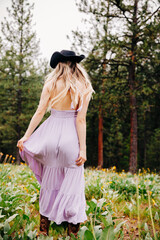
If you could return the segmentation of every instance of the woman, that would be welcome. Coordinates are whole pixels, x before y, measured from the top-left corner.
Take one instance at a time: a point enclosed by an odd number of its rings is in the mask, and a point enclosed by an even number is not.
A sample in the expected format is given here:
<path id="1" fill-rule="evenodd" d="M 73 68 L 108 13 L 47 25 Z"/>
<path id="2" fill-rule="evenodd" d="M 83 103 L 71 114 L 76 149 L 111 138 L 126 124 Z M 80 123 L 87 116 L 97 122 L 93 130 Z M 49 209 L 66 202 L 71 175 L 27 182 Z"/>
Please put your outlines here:
<path id="1" fill-rule="evenodd" d="M 38 107 L 31 120 L 25 135 L 19 140 L 17 144 L 21 158 L 24 160 L 34 173 L 41 186 L 39 201 L 40 223 L 40 233 L 48 236 L 50 221 L 54 221 L 57 225 L 63 222 L 68 222 L 68 236 L 73 233 L 76 237 L 81 223 L 88 219 L 85 210 L 86 202 L 85 195 L 84 164 L 87 159 L 86 154 L 86 115 L 90 99 L 94 91 L 85 71 L 79 63 L 86 57 L 83 55 L 77 56 L 74 51 L 62 50 L 63 51 L 53 53 L 50 61 L 50 65 L 54 70 L 46 77 Z M 35 130 L 42 119 L 46 111 L 52 112 L 49 117 Z"/>

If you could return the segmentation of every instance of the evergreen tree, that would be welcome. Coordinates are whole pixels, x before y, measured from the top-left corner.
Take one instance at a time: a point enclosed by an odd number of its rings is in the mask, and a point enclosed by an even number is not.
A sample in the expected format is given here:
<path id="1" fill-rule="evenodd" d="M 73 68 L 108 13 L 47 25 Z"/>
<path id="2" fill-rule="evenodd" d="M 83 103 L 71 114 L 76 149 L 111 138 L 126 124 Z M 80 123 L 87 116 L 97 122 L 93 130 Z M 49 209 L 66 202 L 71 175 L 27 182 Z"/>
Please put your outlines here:
<path id="1" fill-rule="evenodd" d="M 129 120 L 130 122 L 130 148 L 129 171 L 133 173 L 137 170 L 137 133 L 137 108 L 142 112 L 147 111 L 142 106 L 149 94 L 151 100 L 150 92 L 157 94 L 159 89 L 157 79 L 158 81 L 156 70 L 157 63 L 157 58 L 159 26 L 159 16 L 158 12 L 159 8 L 157 3 L 155 10 L 151 9 L 154 3 L 148 0 L 144 1 L 139 0 L 125 1 L 114 0 L 106 1 L 103 0 L 97 1 L 92 0 L 88 1 L 82 0 L 77 3 L 80 11 L 84 12 L 91 16 L 90 29 L 85 32 L 73 31 L 74 39 L 73 47 L 75 48 L 77 43 L 83 51 L 87 45 L 88 51 L 87 70 L 91 73 L 94 84 L 96 85 L 95 81 L 98 81 L 100 88 L 103 87 L 105 94 L 102 94 L 99 88 L 97 93 L 103 100 L 103 109 L 110 111 L 111 118 L 113 115 L 116 121 L 115 123 L 112 117 L 112 125 L 113 123 L 119 128 L 112 128 L 112 130 L 119 129 L 116 135 L 120 137 L 118 146 L 121 148 L 124 143 L 128 140 L 126 129 L 129 130 Z M 115 25 L 115 19 L 118 20 L 119 29 L 115 34 L 111 27 Z M 149 81 L 147 81 L 148 73 L 147 69 L 153 69 L 153 74 Z M 104 53 L 107 54 L 110 50 L 111 58 L 104 59 Z M 126 152 L 125 147 L 122 148 L 120 152 L 124 158 L 123 153 Z M 109 63 L 111 70 L 104 70 Z M 98 67 L 93 69 L 94 64 Z M 95 98 L 96 107 L 98 103 Z M 152 84 L 155 89 L 151 89 Z M 122 124 L 123 124 L 127 127 L 123 128 Z M 105 128 L 104 132 L 108 134 Z M 127 143 L 126 149 L 129 149 Z M 104 77 L 107 81 L 103 81 Z M 106 76 L 103 75 L 106 71 Z M 106 121 L 110 119 L 105 118 Z M 113 147 L 111 150 L 115 151 Z M 112 133 L 112 139 L 114 138 Z"/>
<path id="2" fill-rule="evenodd" d="M 18 140 L 22 137 L 31 118 L 38 104 L 39 95 L 42 87 L 42 76 L 43 74 L 38 71 L 38 61 L 35 61 L 39 54 L 39 41 L 36 40 L 36 33 L 32 29 L 32 19 L 33 15 L 32 13 L 34 4 L 30 4 L 28 0 L 12 0 L 12 4 L 11 9 L 7 8 L 8 13 L 8 17 L 6 17 L 2 23 L 3 43 L 3 54 L 1 55 L 0 68 L 0 85 L 2 93 L 0 101 L 2 110 L 0 114 L 1 130 L 1 151 L 15 155 L 18 163 L 20 162 L 19 150 L 16 146 Z"/>
<path id="3" fill-rule="evenodd" d="M 122 49 L 123 56 L 121 56 L 121 60 L 128 65 L 126 69 L 128 72 L 128 79 L 130 102 L 130 151 L 129 172 L 135 173 L 137 169 L 137 151 L 138 137 L 137 128 L 138 130 L 137 121 L 138 118 L 137 113 L 137 109 L 142 105 L 137 102 L 139 96 L 142 96 L 146 89 L 146 87 L 143 83 L 143 79 L 149 77 L 143 71 L 143 78 L 141 73 L 139 70 L 143 68 L 145 58 L 151 59 L 148 61 L 147 68 L 148 67 L 153 65 L 148 63 L 155 60 L 153 59 L 156 58 L 156 52 L 155 54 L 149 50 L 155 46 L 158 39 L 159 31 L 159 18 L 158 11 L 160 7 L 156 6 L 154 11 L 152 8 L 152 4 L 151 1 L 145 1 L 135 0 L 127 2 L 123 1 L 119 1 L 115 0 L 117 1 L 112 1 L 113 5 L 117 8 L 117 12 L 125 19 L 125 24 L 126 30 L 122 32 L 124 33 L 124 37 L 120 42 L 119 40 L 119 45 Z M 152 78 L 152 85 L 154 80 Z M 147 31 L 149 27 L 150 31 Z M 146 86 L 149 82 L 148 80 Z M 154 92 L 156 95 L 156 90 Z M 148 95 L 147 93 L 143 95 Z M 149 48 L 146 46 L 150 46 Z"/>

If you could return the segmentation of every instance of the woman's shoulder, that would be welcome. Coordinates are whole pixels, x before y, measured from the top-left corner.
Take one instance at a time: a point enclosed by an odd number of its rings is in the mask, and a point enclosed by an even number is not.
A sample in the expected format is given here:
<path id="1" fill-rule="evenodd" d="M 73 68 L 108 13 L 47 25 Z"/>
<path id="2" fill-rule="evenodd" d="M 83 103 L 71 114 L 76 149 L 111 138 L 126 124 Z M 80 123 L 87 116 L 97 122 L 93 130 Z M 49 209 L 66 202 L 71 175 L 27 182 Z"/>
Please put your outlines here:
<path id="1" fill-rule="evenodd" d="M 57 81 L 55 85 L 56 87 L 55 86 L 53 90 L 53 83 L 54 82 L 49 81 L 51 82 L 46 83 L 46 87 L 51 91 L 52 89 L 53 91 L 52 90 L 51 95 L 54 95 L 58 93 L 64 89 L 65 85 L 64 86 L 64 81 L 60 80 L 58 81 Z"/>
<path id="2" fill-rule="evenodd" d="M 50 80 L 48 83 L 47 81 L 44 85 L 45 88 L 49 90 L 47 91 L 50 91 L 52 84 Z"/>

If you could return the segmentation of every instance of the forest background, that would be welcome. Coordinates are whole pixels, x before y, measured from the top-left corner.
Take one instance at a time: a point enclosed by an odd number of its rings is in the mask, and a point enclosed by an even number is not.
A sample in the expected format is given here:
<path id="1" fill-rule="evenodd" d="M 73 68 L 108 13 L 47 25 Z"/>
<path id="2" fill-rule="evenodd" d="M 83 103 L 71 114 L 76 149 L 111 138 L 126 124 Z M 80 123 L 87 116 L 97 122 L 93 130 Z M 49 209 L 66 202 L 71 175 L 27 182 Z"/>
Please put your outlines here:
<path id="1" fill-rule="evenodd" d="M 84 22 L 85 28 L 74 30 L 68 36 L 71 43 L 71 49 L 79 53 L 87 53 L 86 59 L 82 62 L 90 77 L 95 93 L 90 103 L 87 115 L 87 159 L 86 166 L 95 166 L 99 168 L 108 168 L 115 165 L 119 171 L 124 170 L 134 173 L 140 168 L 148 168 L 152 170 L 160 171 L 160 99 L 159 62 L 160 50 L 159 52 L 160 15 L 159 11 L 160 1 L 144 0 L 82 0 L 80 1 L 76 0 L 77 8 L 86 15 Z M 34 113 L 38 105 L 41 92 L 46 74 L 51 70 L 48 66 L 47 60 L 39 57 L 39 41 L 36 37 L 36 33 L 32 27 L 33 21 L 33 11 L 34 5 L 27 0 L 12 0 L 12 7 L 8 9 L 8 15 L 3 21 L 1 25 L 2 36 L 0 40 L 0 130 L 1 162 L 12 160 L 19 164 L 21 160 L 16 145 L 18 140 L 23 136 Z M 48 112 L 44 117 L 42 123 L 49 116 Z"/>

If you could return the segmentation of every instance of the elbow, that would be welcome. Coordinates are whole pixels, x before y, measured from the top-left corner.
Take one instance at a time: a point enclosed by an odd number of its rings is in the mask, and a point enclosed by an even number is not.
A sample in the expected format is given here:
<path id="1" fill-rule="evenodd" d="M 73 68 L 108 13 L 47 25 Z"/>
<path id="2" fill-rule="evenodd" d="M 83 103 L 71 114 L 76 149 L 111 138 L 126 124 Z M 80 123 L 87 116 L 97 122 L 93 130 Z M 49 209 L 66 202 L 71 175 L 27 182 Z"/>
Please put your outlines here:
<path id="1" fill-rule="evenodd" d="M 32 116 L 37 119 L 42 119 L 44 115 L 44 113 L 42 112 L 36 111 L 34 115 Z"/>
<path id="2" fill-rule="evenodd" d="M 35 114 L 39 116 L 43 116 L 45 114 L 45 110 L 43 109 L 37 109 L 35 113 Z"/>
<path id="3" fill-rule="evenodd" d="M 76 121 L 76 122 L 82 124 L 86 124 L 86 118 L 84 117 L 78 118 L 77 116 Z"/>

